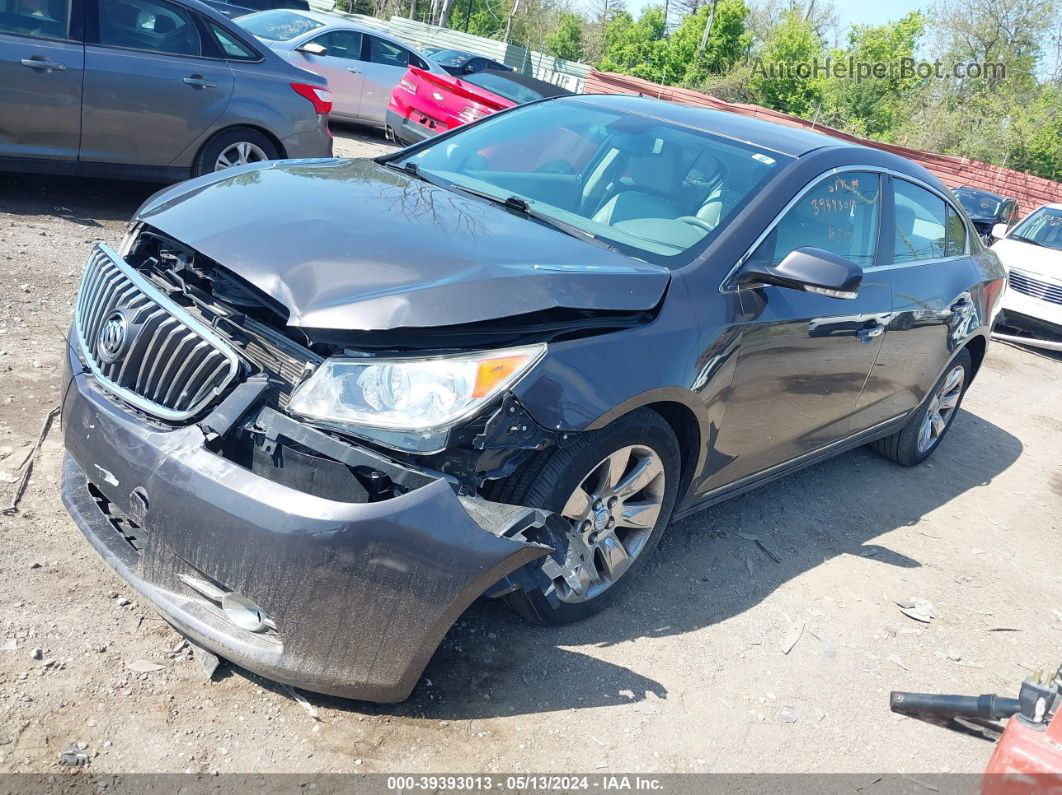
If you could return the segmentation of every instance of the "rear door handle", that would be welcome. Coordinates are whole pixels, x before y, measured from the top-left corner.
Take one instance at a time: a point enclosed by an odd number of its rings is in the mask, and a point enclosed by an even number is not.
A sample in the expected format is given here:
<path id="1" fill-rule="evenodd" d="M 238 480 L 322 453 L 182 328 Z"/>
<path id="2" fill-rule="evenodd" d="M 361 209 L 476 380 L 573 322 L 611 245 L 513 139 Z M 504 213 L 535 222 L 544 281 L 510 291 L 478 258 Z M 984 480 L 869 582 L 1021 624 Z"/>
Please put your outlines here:
<path id="1" fill-rule="evenodd" d="M 355 67 L 349 67 L 348 66 L 347 71 L 353 74 L 359 74 L 361 73 L 359 69 Z"/>
<path id="2" fill-rule="evenodd" d="M 961 298 L 950 306 L 950 310 L 954 313 L 964 311 L 971 306 L 970 300 L 966 298 Z"/>
<path id="3" fill-rule="evenodd" d="M 49 60 L 41 56 L 33 56 L 35 57 L 21 59 L 20 64 L 25 67 L 41 70 L 54 71 L 63 71 L 67 68 L 65 65 Z"/>
<path id="4" fill-rule="evenodd" d="M 886 327 L 876 322 L 874 325 L 867 327 L 858 329 L 856 332 L 857 337 L 861 343 L 869 343 L 871 340 L 880 336 L 884 333 Z"/>
<path id="5" fill-rule="evenodd" d="M 190 76 L 182 79 L 184 83 L 199 89 L 206 88 L 212 88 L 216 87 L 216 83 L 205 79 L 200 75 L 194 74 Z"/>

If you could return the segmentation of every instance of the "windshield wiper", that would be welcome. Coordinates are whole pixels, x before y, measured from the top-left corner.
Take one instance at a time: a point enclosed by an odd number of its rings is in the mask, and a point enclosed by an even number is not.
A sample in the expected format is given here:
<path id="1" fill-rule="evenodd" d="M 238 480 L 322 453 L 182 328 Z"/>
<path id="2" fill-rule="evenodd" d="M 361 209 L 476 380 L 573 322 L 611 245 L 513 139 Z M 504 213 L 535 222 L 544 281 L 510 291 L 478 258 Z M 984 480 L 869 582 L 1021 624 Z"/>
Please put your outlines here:
<path id="1" fill-rule="evenodd" d="M 1035 240 L 1019 235 L 1011 234 L 1009 239 L 1014 239 L 1034 245 L 1047 248 L 1051 248 L 1045 244 Z"/>
<path id="2" fill-rule="evenodd" d="M 617 247 L 579 227 L 533 209 L 532 201 L 515 195 L 503 198 L 490 193 L 456 183 L 451 181 L 447 187 L 481 198 L 521 214 L 540 223 L 570 236 L 618 253 L 622 253 Z"/>

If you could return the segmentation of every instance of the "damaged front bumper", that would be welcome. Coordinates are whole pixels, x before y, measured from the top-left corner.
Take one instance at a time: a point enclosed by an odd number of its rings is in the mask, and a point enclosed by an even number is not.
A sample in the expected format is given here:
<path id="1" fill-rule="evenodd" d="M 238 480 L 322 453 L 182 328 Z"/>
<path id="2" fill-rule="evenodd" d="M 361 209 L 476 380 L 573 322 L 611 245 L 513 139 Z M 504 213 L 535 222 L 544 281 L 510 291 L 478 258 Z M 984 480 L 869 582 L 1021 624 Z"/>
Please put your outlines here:
<path id="1" fill-rule="evenodd" d="M 549 545 L 526 541 L 557 518 L 541 511 L 458 497 L 446 481 L 391 462 L 382 465 L 391 479 L 408 485 L 376 501 L 346 502 L 322 497 L 263 476 L 209 449 L 211 414 L 197 425 L 174 427 L 154 423 L 115 401 L 83 368 L 76 353 L 70 349 L 63 399 L 63 428 L 67 452 L 62 479 L 63 502 L 81 530 L 103 559 L 183 635 L 219 656 L 266 677 L 314 691 L 371 701 L 392 702 L 407 698 L 444 634 L 473 600 L 494 586 L 497 592 L 540 568 L 526 565 L 550 553 Z M 347 451 L 357 456 L 360 449 L 285 419 L 308 432 L 298 442 L 303 455 L 315 439 L 321 441 L 320 460 L 333 463 Z M 220 604 L 224 593 L 253 604 L 265 614 L 255 632 L 240 626 Z M 232 411 L 224 402 L 214 412 Z"/>

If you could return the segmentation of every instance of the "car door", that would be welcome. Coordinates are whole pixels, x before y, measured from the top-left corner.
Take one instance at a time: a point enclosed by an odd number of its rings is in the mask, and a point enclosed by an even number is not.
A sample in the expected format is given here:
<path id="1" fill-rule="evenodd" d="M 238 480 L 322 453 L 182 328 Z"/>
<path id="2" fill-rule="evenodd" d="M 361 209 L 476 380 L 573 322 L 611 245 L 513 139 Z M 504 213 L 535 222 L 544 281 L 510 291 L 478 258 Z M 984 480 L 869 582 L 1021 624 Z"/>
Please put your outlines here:
<path id="1" fill-rule="evenodd" d="M 225 111 L 233 90 L 234 74 L 222 59 L 208 56 L 213 52 L 205 27 L 187 7 L 164 0 L 98 0 L 98 19 L 87 37 L 83 96 L 81 160 L 166 167 L 207 131 Z"/>
<path id="2" fill-rule="evenodd" d="M 0 0 L 0 157 L 38 158 L 52 160 L 72 161 L 76 159 L 81 129 L 81 93 L 84 62 L 84 46 L 81 40 L 83 15 L 80 0 L 72 4 L 70 0 Z"/>
<path id="3" fill-rule="evenodd" d="M 881 269 L 892 281 L 893 314 L 877 365 L 860 400 L 857 416 L 867 425 L 895 418 L 920 405 L 956 346 L 981 319 L 977 318 L 977 303 L 970 290 L 988 278 L 972 253 L 969 241 L 970 233 L 957 207 L 940 192 L 914 180 L 893 176 L 886 179 L 888 199 L 882 236 L 884 263 Z"/>
<path id="4" fill-rule="evenodd" d="M 879 351 L 891 313 L 891 294 L 887 277 L 873 271 L 881 222 L 881 178 L 876 172 L 848 170 L 822 177 L 800 192 L 753 250 L 749 258 L 776 264 L 795 248 L 814 247 L 838 254 L 863 267 L 866 272 L 855 298 L 847 299 L 770 285 L 755 284 L 735 290 L 740 298 L 740 337 L 733 379 L 727 392 L 724 414 L 714 447 L 717 453 L 715 469 L 702 486 L 705 491 L 763 471 L 841 440 L 850 433 L 852 414 Z M 728 281 L 723 290 L 736 289 Z"/>
<path id="5" fill-rule="evenodd" d="M 354 121 L 358 118 L 363 88 L 365 63 L 362 58 L 364 44 L 362 32 L 345 29 L 337 29 L 307 38 L 306 43 L 312 43 L 324 47 L 327 52 L 323 55 L 315 55 L 295 49 L 288 60 L 296 65 L 310 70 L 326 79 L 333 98 L 333 107 L 330 116 Z"/>
<path id="6" fill-rule="evenodd" d="M 372 123 L 383 124 L 385 120 L 386 110 L 392 91 L 405 73 L 410 63 L 421 68 L 426 68 L 426 64 L 406 48 L 374 35 L 366 34 L 366 55 L 367 61 L 364 65 L 364 78 L 359 115 L 361 119 Z"/>

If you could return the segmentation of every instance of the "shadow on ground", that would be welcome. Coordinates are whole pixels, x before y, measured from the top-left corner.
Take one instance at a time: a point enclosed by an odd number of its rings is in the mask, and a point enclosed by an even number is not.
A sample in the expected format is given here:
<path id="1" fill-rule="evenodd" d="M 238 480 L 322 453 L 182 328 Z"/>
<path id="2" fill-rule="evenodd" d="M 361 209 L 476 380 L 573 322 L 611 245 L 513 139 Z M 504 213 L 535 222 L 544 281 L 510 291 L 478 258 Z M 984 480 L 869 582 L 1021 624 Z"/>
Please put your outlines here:
<path id="1" fill-rule="evenodd" d="M 359 714 L 380 714 L 441 720 L 482 718 L 626 704 L 669 696 L 664 686 L 646 674 L 574 651 L 570 647 L 589 645 L 602 647 L 643 637 L 661 637 L 691 632 L 723 621 L 760 603 L 784 583 L 838 555 L 859 555 L 881 566 L 919 567 L 923 564 L 874 541 L 893 530 L 916 525 L 925 516 L 969 490 L 989 483 L 1017 459 L 1023 447 L 1016 437 L 964 409 L 931 460 L 919 468 L 902 468 L 862 449 L 839 456 L 673 524 L 638 579 L 604 612 L 585 622 L 561 627 L 528 626 L 499 601 L 481 600 L 474 604 L 447 636 L 410 699 L 399 705 L 378 705 L 307 693 L 314 704 Z M 741 535 L 758 537 L 778 561 Z M 253 677 L 256 682 L 282 693 L 281 687 Z"/>

